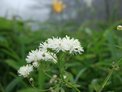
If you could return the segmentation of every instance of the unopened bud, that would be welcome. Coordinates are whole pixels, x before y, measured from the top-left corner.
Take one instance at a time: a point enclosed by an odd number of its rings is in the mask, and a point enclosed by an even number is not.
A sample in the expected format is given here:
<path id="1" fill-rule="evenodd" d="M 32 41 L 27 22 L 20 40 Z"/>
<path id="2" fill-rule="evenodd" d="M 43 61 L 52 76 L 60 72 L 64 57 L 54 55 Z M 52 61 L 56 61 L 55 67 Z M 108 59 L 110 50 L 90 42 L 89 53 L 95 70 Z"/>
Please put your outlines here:
<path id="1" fill-rule="evenodd" d="M 117 30 L 122 30 L 122 25 L 118 25 L 117 28 Z"/>
<path id="2" fill-rule="evenodd" d="M 32 82 L 33 80 L 33 78 L 28 79 Z"/>

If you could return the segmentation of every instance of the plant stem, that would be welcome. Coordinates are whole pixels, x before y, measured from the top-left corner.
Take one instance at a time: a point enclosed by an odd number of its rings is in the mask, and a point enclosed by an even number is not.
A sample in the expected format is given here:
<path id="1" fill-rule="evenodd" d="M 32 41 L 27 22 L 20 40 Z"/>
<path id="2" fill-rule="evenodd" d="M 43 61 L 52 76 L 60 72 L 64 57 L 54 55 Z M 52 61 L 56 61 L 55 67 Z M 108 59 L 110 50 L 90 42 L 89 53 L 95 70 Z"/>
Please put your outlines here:
<path id="1" fill-rule="evenodd" d="M 58 66 L 59 66 L 59 70 L 61 82 L 60 86 L 61 84 L 61 87 L 65 85 L 62 84 L 64 83 L 68 85 L 72 88 L 73 88 L 78 92 L 80 92 L 80 90 L 69 82 L 65 81 L 64 77 L 63 77 L 65 73 L 65 64 L 66 56 L 65 58 L 66 54 L 62 54 L 59 59 Z"/>
<path id="2" fill-rule="evenodd" d="M 59 71 L 61 80 L 63 80 L 63 75 L 65 70 L 64 67 L 64 62 L 65 62 L 64 58 L 64 54 L 62 54 L 59 59 Z"/>
<path id="3" fill-rule="evenodd" d="M 34 89 L 35 87 L 35 86 L 33 82 L 32 80 L 31 82 L 29 78 L 27 78 L 30 84 Z"/>
<path id="4" fill-rule="evenodd" d="M 98 89 L 98 92 L 102 92 L 102 91 L 106 85 L 113 73 L 114 69 L 115 68 L 112 68 L 109 73 L 105 80 L 104 81 L 100 89 L 99 91 Z"/>
<path id="5" fill-rule="evenodd" d="M 103 89 L 106 85 L 112 75 L 114 71 L 114 70 L 118 70 L 119 66 L 118 64 L 119 64 L 122 59 L 121 57 L 116 63 L 114 63 L 112 67 L 113 67 L 110 71 L 108 75 L 104 81 L 100 89 L 99 91 L 98 89 L 98 92 L 102 92 Z"/>
<path id="6" fill-rule="evenodd" d="M 70 83 L 66 81 L 64 81 L 68 86 L 72 87 L 78 92 L 80 92 L 80 90 L 76 87 Z"/>

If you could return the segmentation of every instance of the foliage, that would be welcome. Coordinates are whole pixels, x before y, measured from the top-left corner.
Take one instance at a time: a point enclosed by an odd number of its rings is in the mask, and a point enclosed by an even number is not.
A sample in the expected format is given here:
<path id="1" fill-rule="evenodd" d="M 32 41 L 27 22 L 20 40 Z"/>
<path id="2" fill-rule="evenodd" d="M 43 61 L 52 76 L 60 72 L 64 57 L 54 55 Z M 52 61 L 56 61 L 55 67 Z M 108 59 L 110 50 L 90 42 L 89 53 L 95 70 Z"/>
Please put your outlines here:
<path id="1" fill-rule="evenodd" d="M 69 87 L 63 89 L 57 84 L 56 89 L 60 88 L 64 92 L 75 92 L 75 91 L 71 89 L 75 86 L 82 92 L 98 92 L 110 72 L 108 71 L 111 71 L 113 62 L 117 63 L 116 62 L 121 59 L 122 53 L 122 32 L 114 30 L 118 23 L 116 23 L 112 25 L 105 29 L 105 27 L 99 27 L 102 31 L 97 30 L 93 30 L 82 26 L 70 25 L 66 25 L 62 27 L 55 26 L 51 26 L 47 29 L 44 30 L 32 31 L 28 28 L 25 28 L 25 23 L 22 21 L 11 20 L 7 20 L 2 18 L 0 18 L 0 66 L 1 64 L 0 71 L 0 91 L 3 92 L 41 92 L 45 91 L 50 92 L 49 90 L 46 90 L 52 86 L 48 84 L 50 79 L 47 75 L 48 73 L 51 77 L 52 76 L 59 73 L 54 69 L 58 66 L 52 64 L 46 65 L 44 70 L 46 71 L 46 74 L 44 73 L 40 70 L 37 74 L 38 75 L 33 75 L 35 80 L 36 86 L 36 88 L 32 88 L 27 80 L 22 78 L 18 77 L 17 71 L 19 67 L 25 64 L 25 57 L 30 50 L 33 49 L 37 48 L 38 44 L 43 41 L 49 37 L 56 36 L 65 37 L 63 36 L 68 35 L 75 38 L 78 38 L 81 42 L 83 46 L 85 51 L 83 55 L 79 55 L 74 57 L 70 57 L 70 61 L 66 62 L 66 75 L 68 75 L 68 80 L 72 81 L 74 84 L 72 87 L 69 83 Z M 121 92 L 122 88 L 121 86 L 122 84 L 122 73 L 121 71 L 122 61 L 116 64 L 119 65 L 119 69 L 116 71 L 114 70 L 109 79 L 105 85 L 103 92 Z M 73 31 L 69 31 L 74 28 L 75 30 Z"/>

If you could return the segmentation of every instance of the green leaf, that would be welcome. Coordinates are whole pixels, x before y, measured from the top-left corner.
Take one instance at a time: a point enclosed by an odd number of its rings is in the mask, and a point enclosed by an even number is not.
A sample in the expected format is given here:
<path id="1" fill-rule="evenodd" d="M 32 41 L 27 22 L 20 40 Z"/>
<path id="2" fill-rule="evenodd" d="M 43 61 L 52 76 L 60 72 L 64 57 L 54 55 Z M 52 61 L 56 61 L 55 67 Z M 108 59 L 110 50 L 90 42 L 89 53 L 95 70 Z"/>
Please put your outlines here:
<path id="1" fill-rule="evenodd" d="M 28 89 L 24 89 L 16 92 L 42 92 L 38 90 L 39 89 L 33 88 L 26 88 Z"/>
<path id="2" fill-rule="evenodd" d="M 38 71 L 39 71 L 38 76 L 38 85 L 41 90 L 43 90 L 45 81 L 45 76 L 43 72 L 45 71 L 41 70 L 44 68 L 42 67 L 40 67 Z"/>
<path id="3" fill-rule="evenodd" d="M 18 84 L 21 79 L 21 78 L 18 77 L 16 78 L 9 83 L 5 90 L 5 92 L 12 92 L 12 91 L 17 84 Z"/>
<path id="4" fill-rule="evenodd" d="M 78 80 L 87 69 L 88 68 L 85 68 L 81 69 L 79 73 L 77 75 L 75 79 L 75 82 L 79 81 Z"/>
<path id="5" fill-rule="evenodd" d="M 4 62 L 6 63 L 11 67 L 16 70 L 18 70 L 21 65 L 16 61 L 9 59 Z"/>
<path id="6" fill-rule="evenodd" d="M 98 83 L 98 79 L 93 79 L 90 85 L 89 86 L 89 92 L 95 92 L 93 91 L 97 92 L 98 92 L 98 91 L 100 87 L 100 85 Z"/>

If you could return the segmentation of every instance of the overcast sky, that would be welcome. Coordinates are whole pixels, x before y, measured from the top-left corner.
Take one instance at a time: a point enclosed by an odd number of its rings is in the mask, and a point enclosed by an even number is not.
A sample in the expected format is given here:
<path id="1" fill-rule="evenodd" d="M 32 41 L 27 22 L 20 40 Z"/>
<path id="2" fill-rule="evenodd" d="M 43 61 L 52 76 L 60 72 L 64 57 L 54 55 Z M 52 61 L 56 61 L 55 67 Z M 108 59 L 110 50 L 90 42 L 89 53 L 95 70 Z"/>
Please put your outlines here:
<path id="1" fill-rule="evenodd" d="M 39 20 L 43 21 L 49 18 L 50 11 L 51 11 L 49 7 L 45 7 L 45 5 L 51 5 L 52 1 L 53 0 L 0 0 L 0 16 L 7 16 L 5 17 L 10 18 L 14 15 L 18 15 L 22 17 L 24 19 L 28 19 Z M 92 0 L 82 0 L 88 4 L 88 6 L 90 6 L 92 2 Z M 34 5 L 38 5 L 42 7 L 38 9 L 33 9 L 29 7 L 32 7 Z M 38 4 L 39 3 L 41 4 Z"/>
<path id="2" fill-rule="evenodd" d="M 30 19 L 39 20 L 43 20 L 48 19 L 50 11 L 51 10 L 47 7 L 43 7 L 43 9 L 35 10 L 34 10 L 31 8 L 29 8 L 38 2 L 35 2 L 35 0 L 0 0 L 0 16 L 7 16 L 5 17 L 9 18 L 14 15 L 18 15 L 22 17 L 24 19 Z M 42 4 L 50 3 L 48 2 L 52 0 L 50 0 L 42 0 Z"/>

